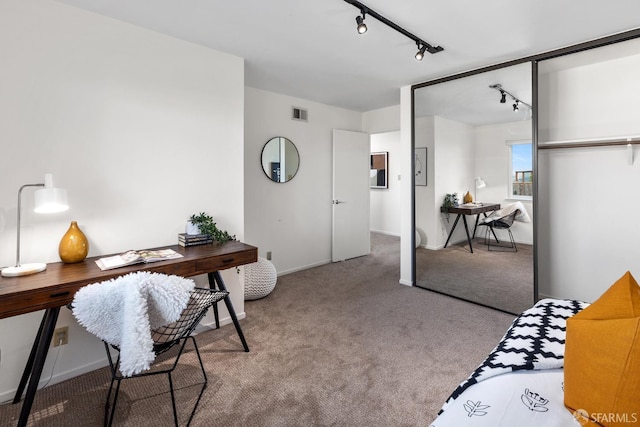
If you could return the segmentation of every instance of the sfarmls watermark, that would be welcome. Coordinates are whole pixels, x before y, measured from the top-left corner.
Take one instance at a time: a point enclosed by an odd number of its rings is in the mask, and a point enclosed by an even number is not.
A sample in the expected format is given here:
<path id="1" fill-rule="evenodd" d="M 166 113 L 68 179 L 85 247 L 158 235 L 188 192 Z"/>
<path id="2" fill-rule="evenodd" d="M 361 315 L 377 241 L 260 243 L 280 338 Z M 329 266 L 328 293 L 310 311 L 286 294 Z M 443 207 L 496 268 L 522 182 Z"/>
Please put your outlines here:
<path id="1" fill-rule="evenodd" d="M 626 423 L 633 424 L 638 423 L 639 417 L 638 413 L 589 413 L 583 409 L 578 409 L 573 414 L 574 418 L 582 425 L 584 425 L 590 420 L 600 424 L 605 423 Z"/>

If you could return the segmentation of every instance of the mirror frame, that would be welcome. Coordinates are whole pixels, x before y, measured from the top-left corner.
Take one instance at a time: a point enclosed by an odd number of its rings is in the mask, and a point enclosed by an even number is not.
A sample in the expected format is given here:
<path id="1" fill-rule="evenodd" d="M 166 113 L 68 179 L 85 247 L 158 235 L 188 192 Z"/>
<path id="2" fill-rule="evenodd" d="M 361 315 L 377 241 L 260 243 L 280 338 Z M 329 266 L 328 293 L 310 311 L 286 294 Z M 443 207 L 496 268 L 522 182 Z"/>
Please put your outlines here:
<path id="1" fill-rule="evenodd" d="M 295 144 L 288 138 L 281 136 L 275 136 L 271 138 L 263 145 L 260 156 L 260 165 L 266 177 L 272 182 L 279 184 L 283 184 L 288 182 L 292 180 L 297 174 L 299 170 L 300 166 L 300 155 L 298 150 Z M 264 160 L 265 150 L 270 143 L 278 141 L 278 140 L 283 139 L 286 146 L 285 148 L 291 148 L 294 150 L 297 161 L 297 164 L 295 169 L 289 178 L 285 178 L 285 180 L 276 180 L 270 175 L 270 171 L 265 167 Z M 280 174 L 283 172 L 279 170 L 278 173 Z"/>
<path id="2" fill-rule="evenodd" d="M 484 73 L 526 63 L 531 63 L 532 113 L 531 134 L 533 175 L 537 178 L 537 156 L 538 152 L 537 145 L 538 141 L 537 132 L 538 125 L 537 116 L 537 62 L 530 57 L 526 57 L 465 72 L 417 84 L 411 86 L 411 152 L 415 153 L 416 147 L 416 122 L 415 118 L 416 108 L 416 90 L 442 83 L 449 82 Z M 411 278 L 412 286 L 417 287 L 417 269 L 416 249 L 416 183 L 415 174 L 412 174 L 411 203 L 411 249 Z M 532 305 L 538 301 L 537 246 L 537 202 L 537 181 L 535 178 L 532 186 L 533 214 L 533 299 Z M 453 295 L 449 296 L 483 306 L 485 305 L 479 302 L 469 300 Z M 415 170 L 415 155 L 411 159 L 411 170 Z M 506 311 L 494 306 L 486 306 L 498 311 Z"/>

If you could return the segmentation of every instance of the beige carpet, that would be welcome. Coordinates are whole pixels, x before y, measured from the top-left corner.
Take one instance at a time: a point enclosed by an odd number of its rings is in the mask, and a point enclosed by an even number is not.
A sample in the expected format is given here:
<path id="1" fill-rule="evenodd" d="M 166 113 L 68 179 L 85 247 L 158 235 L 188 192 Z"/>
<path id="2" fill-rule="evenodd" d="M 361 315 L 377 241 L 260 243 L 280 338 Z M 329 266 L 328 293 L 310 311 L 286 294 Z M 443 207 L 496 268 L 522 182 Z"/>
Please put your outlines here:
<path id="1" fill-rule="evenodd" d="M 508 327 L 514 316 L 427 291 L 398 284 L 399 272 L 399 240 L 393 237 L 373 235 L 371 255 L 315 268 L 280 277 L 273 293 L 264 299 L 246 302 L 247 317 L 241 323 L 251 351 L 244 353 L 232 325 L 199 334 L 197 338 L 209 377 L 209 383 L 192 426 L 428 426 L 449 394 L 488 354 Z M 32 413 L 31 426 L 96 426 L 102 424 L 103 404 L 109 380 L 107 370 L 101 369 L 38 391 Z M 130 426 L 171 426 L 171 408 L 165 379 L 137 379 L 123 384 L 115 425 Z M 200 390 L 185 385 L 198 379 L 193 353 L 189 351 L 176 375 L 181 424 L 188 418 L 188 406 Z M 0 406 L 0 426 L 15 425 L 21 404 Z"/>
<path id="2" fill-rule="evenodd" d="M 520 313 L 534 304 L 533 249 L 532 245 L 517 244 L 517 252 L 509 250 L 492 248 L 489 252 L 483 238 L 476 238 L 473 242 L 473 253 L 469 252 L 469 247 L 466 241 L 438 250 L 430 250 L 419 247 L 416 252 L 416 280 L 417 286 L 457 297 L 515 314 Z"/>

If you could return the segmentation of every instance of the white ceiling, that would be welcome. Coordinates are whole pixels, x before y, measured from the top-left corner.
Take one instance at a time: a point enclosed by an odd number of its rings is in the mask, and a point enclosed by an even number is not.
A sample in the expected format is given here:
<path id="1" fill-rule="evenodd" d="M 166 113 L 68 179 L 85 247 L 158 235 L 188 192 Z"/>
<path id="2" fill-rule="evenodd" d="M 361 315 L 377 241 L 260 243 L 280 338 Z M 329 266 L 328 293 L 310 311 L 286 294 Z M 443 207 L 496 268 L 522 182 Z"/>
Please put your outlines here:
<path id="1" fill-rule="evenodd" d="M 526 105 L 520 104 L 519 109 L 515 112 L 512 106 L 515 102 L 511 96 L 506 96 L 506 103 L 500 103 L 500 92 L 489 87 L 498 84 L 511 95 L 531 107 L 532 102 L 531 67 L 530 62 L 516 65 L 502 68 L 418 89 L 415 92 L 415 113 L 417 117 L 435 115 L 475 126 L 482 125 L 512 122 L 531 118 L 532 112 Z"/>
<path id="2" fill-rule="evenodd" d="M 355 18 L 360 11 L 343 0 L 188 0 L 58 0 L 58 1 L 245 58 L 245 82 L 248 86 L 358 111 L 366 111 L 399 104 L 399 87 L 534 54 L 636 28 L 640 14 L 640 1 L 636 0 L 528 0 L 397 0 L 363 0 L 364 4 L 432 45 L 441 45 L 446 50 L 433 55 L 427 54 L 422 62 L 415 61 L 416 46 L 411 40 L 369 16 L 366 20 L 369 30 L 365 35 L 357 35 Z"/>

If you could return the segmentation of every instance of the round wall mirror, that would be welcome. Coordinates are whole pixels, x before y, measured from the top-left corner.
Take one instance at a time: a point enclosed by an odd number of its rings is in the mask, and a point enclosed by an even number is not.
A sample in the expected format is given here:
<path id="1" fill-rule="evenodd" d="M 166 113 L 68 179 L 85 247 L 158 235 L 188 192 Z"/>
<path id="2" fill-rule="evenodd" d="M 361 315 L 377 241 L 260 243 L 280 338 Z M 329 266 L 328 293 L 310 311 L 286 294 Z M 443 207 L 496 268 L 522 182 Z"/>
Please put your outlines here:
<path id="1" fill-rule="evenodd" d="M 264 173 L 272 182 L 282 183 L 290 181 L 297 173 L 299 166 L 299 153 L 292 141 L 284 137 L 273 137 L 263 146 L 261 157 L 261 162 Z"/>

